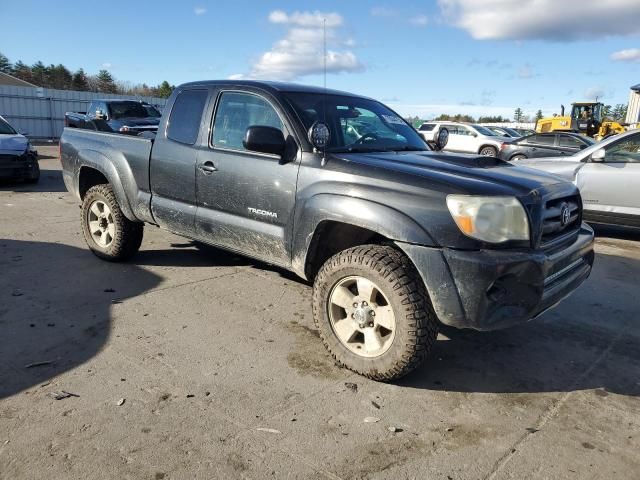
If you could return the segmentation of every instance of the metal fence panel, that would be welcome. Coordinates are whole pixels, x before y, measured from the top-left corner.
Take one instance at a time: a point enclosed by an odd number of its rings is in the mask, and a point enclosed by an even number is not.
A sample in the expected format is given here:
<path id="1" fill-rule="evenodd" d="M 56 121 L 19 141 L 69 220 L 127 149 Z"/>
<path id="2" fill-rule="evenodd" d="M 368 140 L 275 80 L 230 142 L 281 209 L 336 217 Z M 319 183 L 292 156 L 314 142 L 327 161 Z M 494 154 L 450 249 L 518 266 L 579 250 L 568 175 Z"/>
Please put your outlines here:
<path id="1" fill-rule="evenodd" d="M 0 114 L 18 130 L 27 133 L 30 138 L 39 139 L 56 139 L 60 137 L 64 126 L 64 113 L 69 112 L 85 111 L 90 101 L 97 98 L 104 99 L 121 99 L 142 100 L 162 109 L 166 103 L 165 98 L 109 94 L 90 92 L 59 90 L 42 88 L 11 86 L 0 85 Z"/>

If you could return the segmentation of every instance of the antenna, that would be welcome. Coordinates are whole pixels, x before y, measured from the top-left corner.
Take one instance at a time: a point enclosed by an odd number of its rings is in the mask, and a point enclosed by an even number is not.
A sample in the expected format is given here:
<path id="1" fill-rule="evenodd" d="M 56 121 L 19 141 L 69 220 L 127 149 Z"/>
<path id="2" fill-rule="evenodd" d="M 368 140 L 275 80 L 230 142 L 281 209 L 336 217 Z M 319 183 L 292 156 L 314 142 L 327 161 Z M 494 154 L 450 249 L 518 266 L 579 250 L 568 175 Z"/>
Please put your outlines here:
<path id="1" fill-rule="evenodd" d="M 327 91 L 326 93 L 327 85 L 326 87 L 327 67 L 327 57 L 326 34 L 326 18 L 323 18 L 323 86 L 324 90 L 322 99 L 323 121 L 326 129 L 326 115 L 326 99 Z M 325 143 L 322 154 L 324 155 L 321 161 L 321 165 L 323 168 L 326 163 L 326 143 Z"/>
<path id="2" fill-rule="evenodd" d="M 324 84 L 324 88 L 326 91 L 326 82 L 327 68 L 326 70 L 327 62 L 327 55 L 326 34 L 326 18 L 324 18 L 323 21 L 323 62 Z"/>

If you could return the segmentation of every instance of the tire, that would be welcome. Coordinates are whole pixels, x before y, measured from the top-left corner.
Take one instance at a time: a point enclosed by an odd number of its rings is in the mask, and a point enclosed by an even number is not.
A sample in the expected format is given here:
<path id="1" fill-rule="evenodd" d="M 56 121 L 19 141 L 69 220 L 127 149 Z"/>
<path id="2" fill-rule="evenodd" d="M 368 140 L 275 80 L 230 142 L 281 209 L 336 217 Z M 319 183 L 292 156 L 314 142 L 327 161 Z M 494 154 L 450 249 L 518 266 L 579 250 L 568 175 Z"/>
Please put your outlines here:
<path id="1" fill-rule="evenodd" d="M 124 216 L 117 202 L 111 186 L 107 184 L 100 184 L 89 189 L 84 198 L 81 210 L 81 224 L 86 243 L 93 253 L 104 260 L 116 262 L 129 259 L 139 250 L 143 236 L 143 223 L 131 221 Z"/>
<path id="2" fill-rule="evenodd" d="M 497 157 L 497 150 L 495 147 L 489 146 L 485 146 L 480 149 L 479 154 L 483 156 L 496 157 Z"/>
<path id="3" fill-rule="evenodd" d="M 26 177 L 24 181 L 29 184 L 37 184 L 40 178 L 40 170 L 38 162 L 36 162 L 35 161 L 33 170 L 29 173 L 28 177 Z"/>
<path id="4" fill-rule="evenodd" d="M 313 310 L 314 320 L 324 344 L 337 362 L 348 369 L 371 379 L 382 381 L 392 381 L 403 377 L 421 364 L 434 345 L 438 331 L 438 322 L 420 275 L 406 256 L 391 246 L 373 245 L 364 245 L 345 250 L 333 256 L 322 266 L 315 279 L 313 289 Z M 373 289 L 360 288 L 360 280 L 369 282 Z M 368 295 L 370 304 L 362 308 L 362 302 Z M 392 328 L 386 329 L 390 326 L 389 315 L 393 316 Z M 370 348 L 371 345 L 381 345 L 380 349 Z M 376 338 L 376 342 L 369 342 L 369 338 Z M 371 323 L 358 324 L 362 320 Z M 349 337 L 351 328 L 354 333 Z"/>
<path id="5" fill-rule="evenodd" d="M 523 160 L 527 158 L 526 156 L 521 154 L 518 154 L 511 157 L 510 161 L 518 161 Z"/>

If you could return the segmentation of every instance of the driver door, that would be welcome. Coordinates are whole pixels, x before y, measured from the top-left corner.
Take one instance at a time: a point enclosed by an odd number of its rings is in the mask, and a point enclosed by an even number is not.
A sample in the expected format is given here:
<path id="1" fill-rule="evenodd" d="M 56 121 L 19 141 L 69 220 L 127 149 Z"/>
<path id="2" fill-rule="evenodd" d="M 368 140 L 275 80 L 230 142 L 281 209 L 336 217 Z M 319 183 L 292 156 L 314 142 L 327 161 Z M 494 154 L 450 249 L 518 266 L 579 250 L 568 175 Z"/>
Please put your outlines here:
<path id="1" fill-rule="evenodd" d="M 277 106 L 261 95 L 251 92 L 229 90 L 220 92 L 217 97 L 210 135 L 205 147 L 199 151 L 196 168 L 196 186 L 197 206 L 195 226 L 197 237 L 206 242 L 284 266 L 290 265 L 290 242 L 299 163 L 298 156 L 294 161 L 284 162 L 279 156 L 249 151 L 242 145 L 247 127 L 259 125 L 282 129 L 284 136 L 293 140 L 284 121 L 284 116 Z"/>
<path id="2" fill-rule="evenodd" d="M 587 164 L 578 172 L 577 184 L 581 191 L 585 210 L 601 213 L 606 213 L 610 218 L 623 220 L 627 216 L 632 215 L 640 218 L 640 133 L 625 137 L 605 147 L 605 157 L 603 162 L 595 162 L 589 159 Z"/>

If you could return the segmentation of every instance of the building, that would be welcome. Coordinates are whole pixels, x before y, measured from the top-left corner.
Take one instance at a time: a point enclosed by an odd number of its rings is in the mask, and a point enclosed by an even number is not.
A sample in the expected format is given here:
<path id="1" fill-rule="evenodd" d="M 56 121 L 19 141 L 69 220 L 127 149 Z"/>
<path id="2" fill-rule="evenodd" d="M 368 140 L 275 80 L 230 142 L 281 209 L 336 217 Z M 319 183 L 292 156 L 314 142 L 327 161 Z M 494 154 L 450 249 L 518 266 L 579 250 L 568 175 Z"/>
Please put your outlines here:
<path id="1" fill-rule="evenodd" d="M 0 72 L 0 85 L 16 86 L 25 87 L 36 87 L 36 85 L 18 78 L 6 73 Z"/>
<path id="2" fill-rule="evenodd" d="M 637 128 L 640 127 L 640 84 L 631 87 L 630 95 L 628 104 L 627 115 L 625 121 L 628 124 L 633 128 Z"/>

